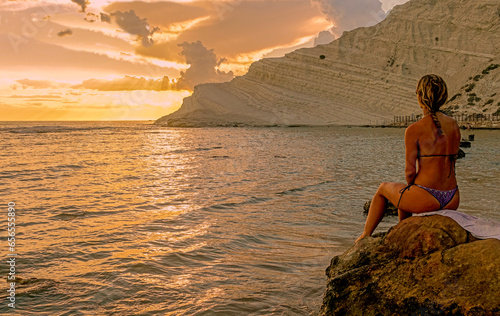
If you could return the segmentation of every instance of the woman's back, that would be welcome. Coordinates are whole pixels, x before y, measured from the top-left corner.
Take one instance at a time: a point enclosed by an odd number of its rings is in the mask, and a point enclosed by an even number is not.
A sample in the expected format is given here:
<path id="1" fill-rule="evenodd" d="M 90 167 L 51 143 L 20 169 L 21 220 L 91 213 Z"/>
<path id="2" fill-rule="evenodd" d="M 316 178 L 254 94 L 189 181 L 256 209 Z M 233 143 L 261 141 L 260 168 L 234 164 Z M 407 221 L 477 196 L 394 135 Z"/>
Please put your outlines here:
<path id="1" fill-rule="evenodd" d="M 442 113 L 438 112 L 436 114 L 441 124 L 441 131 L 435 124 L 431 116 L 426 116 L 417 122 L 411 125 L 408 132 L 414 134 L 412 138 L 417 140 L 417 154 L 418 170 L 414 183 L 439 190 L 449 190 L 455 188 L 457 184 L 454 167 L 455 163 L 456 155 L 458 153 L 460 141 L 460 131 L 456 121 Z"/>

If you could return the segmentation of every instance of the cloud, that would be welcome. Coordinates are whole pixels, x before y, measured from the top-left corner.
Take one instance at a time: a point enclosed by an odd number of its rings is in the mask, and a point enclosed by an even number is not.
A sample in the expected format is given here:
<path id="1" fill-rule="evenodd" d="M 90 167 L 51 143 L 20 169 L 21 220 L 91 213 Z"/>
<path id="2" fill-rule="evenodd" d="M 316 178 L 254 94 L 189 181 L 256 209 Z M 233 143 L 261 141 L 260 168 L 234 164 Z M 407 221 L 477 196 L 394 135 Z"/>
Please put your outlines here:
<path id="1" fill-rule="evenodd" d="M 272 0 L 244 1 L 236 0 L 220 6 L 213 1 L 167 2 L 114 2 L 105 8 L 106 12 L 134 10 L 138 16 L 147 17 L 147 22 L 162 29 L 154 35 L 155 43 L 149 47 L 136 47 L 136 53 L 146 56 L 171 61 L 181 61 L 177 44 L 185 42 L 195 42 L 199 40 L 207 47 L 213 48 L 217 54 L 226 58 L 232 63 L 248 64 L 271 50 L 280 49 L 301 44 L 305 38 L 313 37 L 321 31 L 329 28 L 331 25 L 317 7 L 311 5 L 311 0 L 298 0 L 276 1 Z M 170 39 L 162 41 L 162 37 Z M 241 61 L 249 59 L 249 63 Z"/>
<path id="2" fill-rule="evenodd" d="M 111 23 L 111 16 L 105 13 L 100 12 L 102 13 L 100 13 L 100 18 L 101 22 Z"/>
<path id="3" fill-rule="evenodd" d="M 177 89 L 187 89 L 192 90 L 195 85 L 203 83 L 221 82 L 230 81 L 234 76 L 232 71 L 228 72 L 219 71 L 218 67 L 227 60 L 223 59 L 218 59 L 213 49 L 207 49 L 200 40 L 192 43 L 184 42 L 178 45 L 182 50 L 180 55 L 185 57 L 186 61 L 190 66 L 185 72 L 181 72 L 181 75 L 177 82 Z"/>
<path id="4" fill-rule="evenodd" d="M 378 0 L 312 0 L 313 3 L 317 4 L 322 13 L 335 25 L 332 29 L 333 33 L 338 36 L 341 36 L 344 31 L 348 31 L 360 27 L 371 26 L 376 24 L 381 21 L 386 17 L 386 13 L 382 9 L 382 3 Z"/>
<path id="5" fill-rule="evenodd" d="M 69 85 L 62 83 L 60 83 L 55 81 L 47 80 L 22 79 L 15 81 L 19 84 L 20 84 L 23 89 L 30 88 L 40 89 L 55 88 L 59 88 L 64 87 Z"/>
<path id="6" fill-rule="evenodd" d="M 12 43 L 7 34 L 0 34 L 0 76 L 3 73 L 8 73 L 10 79 L 20 79 L 34 77 L 65 81 L 74 80 L 80 80 L 97 76 L 124 75 L 153 77 L 157 78 L 166 75 L 172 77 L 176 77 L 180 74 L 178 70 L 167 66 L 160 66 L 144 61 L 140 63 L 135 61 L 131 61 L 124 59 L 114 59 L 102 54 L 83 51 L 77 51 L 73 49 L 69 49 L 53 44 L 44 43 L 34 39 L 21 43 L 17 52 L 11 48 Z M 67 40 L 77 40 L 74 35 Z M 10 75 L 13 73 L 17 74 L 14 76 Z"/>
<path id="7" fill-rule="evenodd" d="M 94 13 L 87 13 L 84 19 L 84 20 L 88 22 L 93 23 L 99 20 L 100 16 Z"/>
<path id="8" fill-rule="evenodd" d="M 142 77 L 124 76 L 126 77 L 111 80 L 97 79 L 89 79 L 84 81 L 80 84 L 72 86 L 72 88 L 77 89 L 90 89 L 102 91 L 121 91 L 144 90 L 162 91 L 167 90 L 171 90 L 175 89 L 175 85 L 172 84 L 167 76 L 165 76 L 161 79 L 156 80 L 154 79 L 147 79 Z"/>
<path id="9" fill-rule="evenodd" d="M 66 30 L 61 31 L 56 34 L 60 37 L 68 36 L 70 36 L 74 33 L 69 29 L 66 29 Z"/>
<path id="10" fill-rule="evenodd" d="M 152 45 L 153 41 L 150 37 L 160 28 L 151 28 L 146 18 L 141 19 L 141 18 L 137 16 L 134 10 L 131 10 L 126 12 L 117 11 L 111 14 L 111 16 L 114 16 L 119 27 L 126 32 L 132 35 L 137 35 L 139 40 L 141 40 L 143 46 L 147 47 Z"/>
<path id="11" fill-rule="evenodd" d="M 410 0 L 381 0 L 382 4 L 382 9 L 387 12 L 391 10 L 394 6 L 403 4 L 409 1 Z"/>
<path id="12" fill-rule="evenodd" d="M 35 78 L 48 78 L 60 80 L 67 80 L 56 76 L 69 70 L 61 69 L 45 71 L 40 75 L 33 73 L 42 68 L 48 68 L 45 63 L 47 59 L 53 60 L 58 69 L 57 62 L 64 64 L 69 63 L 72 55 L 80 55 L 81 58 L 74 59 L 71 66 L 65 65 L 66 69 L 77 72 L 86 72 L 93 67 L 80 52 L 88 52 L 91 59 L 103 59 L 99 56 L 106 55 L 110 60 L 127 61 L 140 65 L 151 64 L 161 64 L 154 60 L 141 57 L 134 54 L 135 46 L 130 40 L 130 35 L 120 31 L 116 24 L 85 22 L 82 18 L 84 14 L 76 12 L 73 3 L 51 7 L 33 7 L 25 10 L 15 11 L 0 11 L 0 15 L 4 23 L 0 25 L 0 58 L 9 58 L 5 60 L 0 59 L 0 77 L 5 72 L 11 72 L 7 76 L 12 79 Z M 123 65 L 114 75 L 146 75 L 150 72 L 131 72 Z M 149 77 L 159 77 L 164 74 L 171 77 L 179 75 L 179 70 L 171 68 L 171 71 L 149 75 Z M 104 76 L 100 70 L 98 74 L 90 74 L 91 78 Z M 27 69 L 29 64 L 31 71 L 19 73 L 22 68 Z M 46 14 L 46 9 L 55 13 L 48 18 Z M 76 79 L 86 79 L 90 76 L 86 75 Z M 50 52 L 46 51 L 47 45 L 51 45 Z M 59 31 L 66 31 L 59 34 L 64 36 L 57 36 Z M 121 52 L 131 54 L 126 56 Z M 22 63 L 28 63 L 24 68 Z M 69 28 L 73 34 L 68 33 Z M 171 63 L 171 67 L 177 67 Z M 162 66 L 168 63 L 161 63 Z"/>
<path id="13" fill-rule="evenodd" d="M 71 2 L 73 2 L 77 4 L 81 7 L 81 11 L 84 12 L 86 11 L 86 8 L 89 3 L 89 1 L 87 0 L 71 0 Z"/>
<path id="14" fill-rule="evenodd" d="M 224 12 L 224 19 L 220 19 L 216 11 L 211 19 L 205 21 L 197 27 L 186 30 L 180 34 L 179 40 L 191 42 L 200 39 L 208 47 L 214 48 L 219 54 L 227 58 L 238 57 L 243 54 L 254 53 L 267 50 L 287 47 L 299 44 L 303 38 L 311 37 L 326 29 L 331 25 L 309 0 L 293 0 L 289 1 L 237 1 L 237 5 L 232 6 Z"/>
<path id="15" fill-rule="evenodd" d="M 48 80 L 21 79 L 16 81 L 23 89 L 30 88 L 40 89 L 65 87 L 76 89 L 88 89 L 102 91 L 124 91 L 147 90 L 157 91 L 176 90 L 180 91 L 185 90 L 192 90 L 196 84 L 230 81 L 234 76 L 232 71 L 226 72 L 218 70 L 219 66 L 227 60 L 217 57 L 213 49 L 207 49 L 200 40 L 192 43 L 184 42 L 178 45 L 182 50 L 180 54 L 190 66 L 185 72 L 180 72 L 180 76 L 177 80 L 171 81 L 167 75 L 160 79 L 149 79 L 141 77 L 126 75 L 122 78 L 113 79 L 111 80 L 94 78 L 85 80 L 80 84 L 74 85 Z"/>
<path id="16" fill-rule="evenodd" d="M 171 1 L 145 2 L 140 1 L 126 2 L 111 2 L 108 6 L 104 7 L 104 11 L 109 14 L 118 11 L 124 11 L 133 10 L 138 16 L 147 17 L 148 22 L 155 26 L 159 26 L 163 29 L 168 29 L 175 25 L 185 22 L 195 20 L 208 15 L 208 11 L 203 7 L 202 2 L 185 2 L 179 3 Z"/>
<path id="17" fill-rule="evenodd" d="M 329 31 L 325 31 L 327 30 L 320 32 L 317 37 L 314 41 L 314 46 L 325 44 L 327 44 L 335 40 L 335 36 Z"/>
<path id="18" fill-rule="evenodd" d="M 6 97 L 16 99 L 18 98 L 27 99 L 50 100 L 60 99 L 63 98 L 59 95 L 51 94 L 49 95 L 11 95 Z"/>

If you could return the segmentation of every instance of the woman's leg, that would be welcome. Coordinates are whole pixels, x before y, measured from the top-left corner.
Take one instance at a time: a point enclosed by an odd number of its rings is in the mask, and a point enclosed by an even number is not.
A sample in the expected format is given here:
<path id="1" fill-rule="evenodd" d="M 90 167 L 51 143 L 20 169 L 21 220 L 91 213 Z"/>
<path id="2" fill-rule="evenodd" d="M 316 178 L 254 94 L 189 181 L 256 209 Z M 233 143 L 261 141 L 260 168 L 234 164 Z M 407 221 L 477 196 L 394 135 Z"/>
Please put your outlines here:
<path id="1" fill-rule="evenodd" d="M 387 199 L 396 206 L 400 202 L 398 213 L 400 221 L 408 217 L 413 213 L 418 213 L 437 210 L 440 208 L 439 202 L 430 194 L 425 190 L 415 186 L 413 186 L 403 192 L 403 198 L 399 192 L 408 185 L 402 183 L 388 182 L 383 182 L 379 187 L 372 200 L 363 232 L 356 242 L 365 237 L 370 236 L 383 218 L 387 203 Z"/>
<path id="2" fill-rule="evenodd" d="M 370 236 L 383 218 L 386 208 L 388 200 L 394 201 L 394 198 L 388 198 L 394 196 L 399 193 L 400 190 L 406 186 L 401 183 L 393 183 L 385 182 L 381 183 L 371 202 L 363 233 L 356 241 L 357 242 L 361 239 L 365 237 Z"/>
<path id="3" fill-rule="evenodd" d="M 412 216 L 412 213 L 401 210 L 403 209 L 398 209 L 398 213 L 399 221 L 401 221 L 407 218 Z"/>

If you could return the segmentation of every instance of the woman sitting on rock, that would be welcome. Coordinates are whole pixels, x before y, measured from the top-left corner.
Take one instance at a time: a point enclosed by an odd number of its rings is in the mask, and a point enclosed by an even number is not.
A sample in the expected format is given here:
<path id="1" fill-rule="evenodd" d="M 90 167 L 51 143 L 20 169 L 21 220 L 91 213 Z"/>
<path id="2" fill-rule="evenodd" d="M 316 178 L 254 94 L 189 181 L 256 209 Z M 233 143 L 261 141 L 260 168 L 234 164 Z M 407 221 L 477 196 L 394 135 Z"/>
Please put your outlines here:
<path id="1" fill-rule="evenodd" d="M 460 142 L 460 131 L 456 121 L 438 110 L 447 100 L 448 95 L 446 84 L 442 78 L 436 75 L 426 75 L 420 79 L 416 91 L 418 102 L 423 111 L 424 117 L 407 128 L 405 134 L 405 152 L 406 160 L 405 173 L 407 184 L 390 182 L 385 182 L 380 185 L 372 200 L 363 233 L 356 241 L 371 235 L 382 219 L 387 205 L 387 200 L 397 206 L 400 221 L 408 217 L 413 213 L 420 213 L 446 209 L 456 210 L 459 205 L 459 193 L 454 169 Z"/>

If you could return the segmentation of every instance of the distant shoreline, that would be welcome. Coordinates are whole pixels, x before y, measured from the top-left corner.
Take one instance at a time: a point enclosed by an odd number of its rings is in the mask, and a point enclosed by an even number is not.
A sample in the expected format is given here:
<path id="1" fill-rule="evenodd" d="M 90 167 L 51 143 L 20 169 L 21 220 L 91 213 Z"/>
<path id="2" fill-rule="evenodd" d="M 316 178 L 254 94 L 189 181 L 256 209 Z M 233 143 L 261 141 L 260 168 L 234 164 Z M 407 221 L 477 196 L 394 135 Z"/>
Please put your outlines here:
<path id="1" fill-rule="evenodd" d="M 33 121 L 0 121 L 0 124 L 25 123 L 100 123 L 141 123 L 145 125 L 152 125 L 160 127 L 185 128 L 226 127 L 238 127 L 271 128 L 309 128 L 313 127 L 318 128 L 330 127 L 365 128 L 406 128 L 411 124 L 392 124 L 372 125 L 368 124 L 356 125 L 331 124 L 321 125 L 300 124 L 284 125 L 279 124 L 271 125 L 264 125 L 239 123 L 217 124 L 194 124 L 190 126 L 168 126 L 159 124 L 155 124 L 155 120 L 111 120 L 77 121 L 71 120 L 49 121 Z M 469 130 L 500 130 L 500 121 L 492 126 L 471 126 Z M 466 126 L 459 123 L 461 130 L 467 130 Z"/>
<path id="2" fill-rule="evenodd" d="M 492 126 L 480 126 L 482 125 L 476 126 L 471 126 L 470 125 L 469 130 L 500 130 L 500 122 Z M 363 127 L 370 127 L 389 128 L 405 128 L 409 126 L 410 124 L 397 124 L 391 125 L 363 125 Z M 459 125 L 461 130 L 467 130 L 468 128 L 466 125 L 460 124 Z"/>

